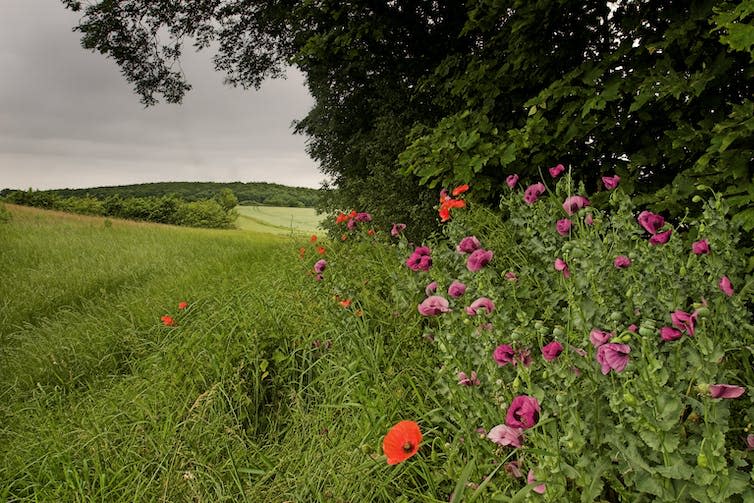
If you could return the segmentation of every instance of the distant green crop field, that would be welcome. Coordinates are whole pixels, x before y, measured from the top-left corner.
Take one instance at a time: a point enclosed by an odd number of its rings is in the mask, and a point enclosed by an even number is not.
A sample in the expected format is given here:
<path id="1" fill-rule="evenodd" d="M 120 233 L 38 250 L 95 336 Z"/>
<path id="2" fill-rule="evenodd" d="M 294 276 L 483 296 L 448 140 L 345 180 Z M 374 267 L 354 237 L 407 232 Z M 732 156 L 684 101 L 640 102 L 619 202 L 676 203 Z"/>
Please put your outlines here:
<path id="1" fill-rule="evenodd" d="M 267 207 L 263 206 L 238 206 L 239 217 L 236 224 L 240 229 L 282 235 L 315 233 L 319 231 L 318 225 L 322 217 L 312 208 Z"/>

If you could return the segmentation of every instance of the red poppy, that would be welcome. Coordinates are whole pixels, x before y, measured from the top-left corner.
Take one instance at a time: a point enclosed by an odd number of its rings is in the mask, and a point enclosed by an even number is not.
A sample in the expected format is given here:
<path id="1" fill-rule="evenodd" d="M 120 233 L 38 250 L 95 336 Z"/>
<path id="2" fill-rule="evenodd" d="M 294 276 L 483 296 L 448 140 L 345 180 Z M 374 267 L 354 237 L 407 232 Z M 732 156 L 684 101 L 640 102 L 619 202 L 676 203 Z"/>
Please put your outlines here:
<path id="1" fill-rule="evenodd" d="M 161 320 L 164 326 L 172 326 L 175 324 L 174 320 L 171 316 L 167 315 L 161 316 Z"/>
<path id="2" fill-rule="evenodd" d="M 343 241 L 347 240 L 347 235 L 345 234 L 344 233 L 341 237 L 341 241 Z"/>
<path id="3" fill-rule="evenodd" d="M 319 246 L 316 249 L 317 253 L 321 255 L 323 255 L 326 251 L 327 250 L 323 247 Z"/>
<path id="4" fill-rule="evenodd" d="M 184 301 L 180 302 L 179 301 L 178 308 L 179 310 L 183 310 L 187 308 L 188 307 L 188 303 Z"/>
<path id="5" fill-rule="evenodd" d="M 342 307 L 344 308 L 348 308 L 351 304 L 351 299 L 346 299 L 339 302 Z"/>
<path id="6" fill-rule="evenodd" d="M 312 235 L 310 238 L 310 242 L 312 242 L 312 243 L 317 241 L 317 237 L 316 235 Z"/>
<path id="7" fill-rule="evenodd" d="M 348 220 L 348 217 L 344 214 L 341 211 L 336 217 L 336 224 L 339 224 L 344 222 Z"/>
<path id="8" fill-rule="evenodd" d="M 468 184 L 465 184 L 458 186 L 452 190 L 451 195 L 456 196 L 465 192 L 469 189 L 469 185 Z"/>
<path id="9" fill-rule="evenodd" d="M 391 428 L 384 438 L 383 443 L 383 451 L 387 457 L 387 464 L 392 465 L 400 463 L 417 453 L 422 439 L 422 434 L 417 423 L 413 421 L 404 420 L 399 422 Z"/>
<path id="10" fill-rule="evenodd" d="M 375 233 L 374 229 L 369 229 L 367 233 L 370 236 L 374 236 L 375 234 Z"/>
<path id="11" fill-rule="evenodd" d="M 306 249 L 303 247 L 302 246 L 299 250 L 299 255 L 301 259 L 303 259 L 305 255 Z"/>

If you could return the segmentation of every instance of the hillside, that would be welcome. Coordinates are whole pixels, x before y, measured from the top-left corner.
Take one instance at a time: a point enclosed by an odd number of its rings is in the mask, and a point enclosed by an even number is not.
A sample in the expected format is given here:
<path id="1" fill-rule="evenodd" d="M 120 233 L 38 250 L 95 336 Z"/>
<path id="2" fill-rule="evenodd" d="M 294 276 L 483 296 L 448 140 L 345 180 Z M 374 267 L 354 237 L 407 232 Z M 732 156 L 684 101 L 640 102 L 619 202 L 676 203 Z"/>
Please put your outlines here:
<path id="1" fill-rule="evenodd" d="M 105 199 L 112 196 L 129 197 L 157 197 L 172 194 L 176 195 L 187 201 L 195 201 L 212 198 L 224 188 L 232 190 L 241 205 L 285 206 L 290 207 L 315 207 L 319 199 L 319 190 L 301 187 L 292 187 L 278 184 L 262 182 L 251 182 L 247 183 L 239 182 L 226 183 L 208 182 L 159 182 L 151 183 L 88 188 L 80 189 L 60 189 L 40 191 L 55 194 L 61 197 L 83 197 L 88 195 L 100 199 Z M 4 197 L 16 190 L 7 188 L 0 191 L 0 196 Z"/>

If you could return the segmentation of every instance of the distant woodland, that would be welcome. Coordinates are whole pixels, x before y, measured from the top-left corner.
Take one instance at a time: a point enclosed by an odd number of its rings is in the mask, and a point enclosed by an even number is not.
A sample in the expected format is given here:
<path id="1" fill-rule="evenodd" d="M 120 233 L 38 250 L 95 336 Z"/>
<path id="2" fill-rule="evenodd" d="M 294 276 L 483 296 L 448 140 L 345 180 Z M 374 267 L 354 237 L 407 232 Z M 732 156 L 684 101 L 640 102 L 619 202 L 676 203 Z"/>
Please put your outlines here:
<path id="1" fill-rule="evenodd" d="M 313 207 L 317 204 L 318 191 L 314 189 L 290 187 L 276 184 L 254 183 L 169 182 L 81 189 L 63 189 L 42 191 L 5 189 L 0 192 L 0 197 L 11 203 L 76 213 L 195 227 L 224 228 L 232 227 L 237 217 L 236 205 L 257 205 L 299 207 Z"/>
<path id="2" fill-rule="evenodd" d="M 204 182 L 163 182 L 152 183 L 79 189 L 62 189 L 39 191 L 41 193 L 53 194 L 61 198 L 78 197 L 84 197 L 88 196 L 100 200 L 104 200 L 112 196 L 118 196 L 122 198 L 137 197 L 158 197 L 174 195 L 183 200 L 189 202 L 212 199 L 225 188 L 230 189 L 238 200 L 240 205 L 258 205 L 296 207 L 313 207 L 319 202 L 319 191 L 316 189 L 286 186 L 272 183 L 256 182 L 244 183 L 240 182 L 226 183 Z M 0 197 L 6 197 L 17 190 L 11 189 L 3 189 L 0 193 Z"/>

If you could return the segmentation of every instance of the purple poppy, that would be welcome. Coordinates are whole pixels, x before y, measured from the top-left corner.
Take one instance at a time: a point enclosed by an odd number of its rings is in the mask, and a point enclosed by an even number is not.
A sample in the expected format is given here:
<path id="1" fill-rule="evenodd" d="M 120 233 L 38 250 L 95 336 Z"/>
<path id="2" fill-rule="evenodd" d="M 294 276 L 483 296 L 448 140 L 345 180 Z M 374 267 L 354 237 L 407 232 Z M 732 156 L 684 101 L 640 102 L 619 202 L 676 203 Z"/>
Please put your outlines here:
<path id="1" fill-rule="evenodd" d="M 556 231 L 562 236 L 568 235 L 572 226 L 572 222 L 567 218 L 565 219 L 561 219 L 556 222 Z"/>
<path id="2" fill-rule="evenodd" d="M 604 331 L 594 328 L 590 333 L 589 337 L 592 344 L 596 348 L 598 348 L 609 341 L 609 340 L 615 336 L 615 334 L 611 332 Z"/>
<path id="3" fill-rule="evenodd" d="M 433 316 L 452 311 L 450 310 L 448 301 L 444 298 L 440 296 L 430 296 L 423 301 L 422 303 L 418 305 L 418 310 L 421 315 L 426 316 Z"/>
<path id="4" fill-rule="evenodd" d="M 526 395 L 519 395 L 513 399 L 507 411 L 506 418 L 506 424 L 511 427 L 517 428 L 528 429 L 534 426 L 538 422 L 540 411 L 540 404 L 536 398 Z"/>
<path id="5" fill-rule="evenodd" d="M 547 361 L 552 361 L 558 357 L 563 349 L 562 344 L 557 341 L 553 341 L 541 348 L 543 358 Z"/>
<path id="6" fill-rule="evenodd" d="M 448 289 L 448 293 L 451 297 L 456 298 L 463 296 L 466 290 L 466 285 L 456 280 L 454 280 L 451 284 Z"/>
<path id="7" fill-rule="evenodd" d="M 425 288 L 425 293 L 428 297 L 432 295 L 437 291 L 438 285 L 436 281 L 432 281 L 432 282 L 428 284 Z"/>
<path id="8" fill-rule="evenodd" d="M 406 261 L 407 266 L 414 271 L 428 271 L 432 265 L 431 252 L 429 248 L 425 246 L 421 246 L 416 248 L 410 257 Z"/>
<path id="9" fill-rule="evenodd" d="M 575 195 L 576 196 L 571 196 L 565 199 L 562 206 L 564 210 L 568 215 L 572 215 L 582 208 L 590 205 L 589 201 L 586 197 Z"/>
<path id="10" fill-rule="evenodd" d="M 718 285 L 720 290 L 727 296 L 730 297 L 734 295 L 734 290 L 732 284 L 730 280 L 727 276 L 723 276 L 720 280 Z"/>
<path id="11" fill-rule="evenodd" d="M 597 350 L 596 358 L 601 366 L 601 372 L 605 375 L 612 370 L 619 373 L 624 370 L 629 360 L 629 354 L 631 350 L 629 346 L 625 344 L 611 343 L 607 343 L 600 346 Z"/>
<path id="12" fill-rule="evenodd" d="M 353 230 L 355 229 L 357 224 L 357 220 L 354 218 L 347 220 L 347 224 L 346 226 L 348 230 Z"/>
<path id="13" fill-rule="evenodd" d="M 709 393 L 712 398 L 721 398 L 730 399 L 737 398 L 741 396 L 745 393 L 746 389 L 740 386 L 737 386 L 725 384 L 715 384 L 709 386 Z"/>
<path id="14" fill-rule="evenodd" d="M 559 176 L 565 169 L 565 167 L 561 164 L 559 164 L 553 167 L 549 168 L 548 169 L 549 173 L 553 179 Z"/>
<path id="15" fill-rule="evenodd" d="M 623 255 L 619 255 L 614 259 L 614 263 L 613 263 L 615 268 L 621 269 L 629 267 L 631 265 L 631 261 L 629 257 Z"/>
<path id="16" fill-rule="evenodd" d="M 538 183 L 531 185 L 525 189 L 524 196 L 524 200 L 527 204 L 531 205 L 535 203 L 539 198 L 546 190 L 546 188 L 543 183 L 539 182 Z"/>
<path id="17" fill-rule="evenodd" d="M 464 386 L 476 386 L 480 385 L 480 381 L 478 378 L 476 371 L 472 371 L 471 376 L 467 376 L 465 372 L 461 371 L 457 373 L 458 379 L 458 384 Z"/>
<path id="18" fill-rule="evenodd" d="M 672 233 L 672 229 L 669 229 L 663 232 L 655 234 L 649 238 L 649 244 L 654 246 L 667 243 Z"/>
<path id="19" fill-rule="evenodd" d="M 368 222 L 372 221 L 372 217 L 371 214 L 365 212 L 361 212 L 356 214 L 355 219 L 356 221 L 361 222 Z"/>
<path id="20" fill-rule="evenodd" d="M 709 254 L 710 250 L 708 242 L 706 239 L 703 239 L 692 243 L 692 252 L 697 255 L 705 254 Z"/>
<path id="21" fill-rule="evenodd" d="M 566 278 L 570 277 L 570 272 L 568 266 L 565 261 L 560 258 L 557 258 L 554 263 L 554 267 L 557 271 L 561 271 L 564 277 Z"/>
<path id="22" fill-rule="evenodd" d="M 468 257 L 466 265 L 468 270 L 472 272 L 476 272 L 480 270 L 490 262 L 494 255 L 491 250 L 485 250 L 480 248 L 472 252 Z"/>
<path id="23" fill-rule="evenodd" d="M 505 424 L 501 424 L 492 428 L 487 435 L 487 438 L 493 442 L 501 446 L 509 446 L 519 448 L 522 446 L 523 432 L 522 428 L 511 427 Z"/>
<path id="24" fill-rule="evenodd" d="M 607 190 L 611 190 L 615 189 L 618 185 L 620 181 L 620 177 L 617 175 L 613 175 L 615 176 L 604 176 L 602 177 L 602 181 L 604 185 Z"/>
<path id="25" fill-rule="evenodd" d="M 501 344 L 495 348 L 493 354 L 493 358 L 499 366 L 504 366 L 508 364 L 515 364 L 515 356 L 516 352 L 510 345 L 506 344 Z"/>
<path id="26" fill-rule="evenodd" d="M 519 175 L 515 174 L 511 174 L 513 175 L 509 175 L 506 179 L 506 182 L 507 186 L 511 189 L 513 189 L 517 183 L 519 179 Z"/>
<path id="27" fill-rule="evenodd" d="M 659 333 L 662 340 L 667 342 L 672 341 L 679 339 L 683 336 L 682 332 L 672 327 L 665 326 L 660 329 Z"/>
<path id="28" fill-rule="evenodd" d="M 463 238 L 457 246 L 456 249 L 459 253 L 471 253 L 476 250 L 481 248 L 481 244 L 478 239 L 474 236 L 468 236 Z"/>
<path id="29" fill-rule="evenodd" d="M 486 314 L 490 314 L 494 311 L 495 307 L 493 302 L 489 299 L 485 297 L 482 297 L 472 302 L 472 304 L 465 309 L 466 313 L 471 316 L 476 316 L 481 309 L 485 309 Z"/>
<path id="30" fill-rule="evenodd" d="M 327 265 L 327 261 L 323 259 L 319 259 L 314 265 L 314 270 L 317 274 L 321 273 L 325 270 Z"/>
<path id="31" fill-rule="evenodd" d="M 681 331 L 686 331 L 688 335 L 693 336 L 695 332 L 695 325 L 698 315 L 697 310 L 690 314 L 680 310 L 675 310 L 671 315 L 672 324 Z"/>
<path id="32" fill-rule="evenodd" d="M 405 230 L 406 226 L 406 224 L 400 223 L 394 223 L 392 226 L 390 233 L 392 237 L 397 237 Z"/>
<path id="33" fill-rule="evenodd" d="M 534 473 L 532 469 L 530 469 L 527 475 L 527 484 L 535 484 L 537 481 L 535 477 Z M 544 494 L 546 491 L 546 484 L 540 484 L 535 486 L 532 490 L 539 494 Z"/>
<path id="34" fill-rule="evenodd" d="M 665 224 L 665 220 L 661 215 L 650 212 L 645 210 L 640 213 L 637 219 L 640 225 L 648 232 L 653 235 L 657 233 Z"/>

